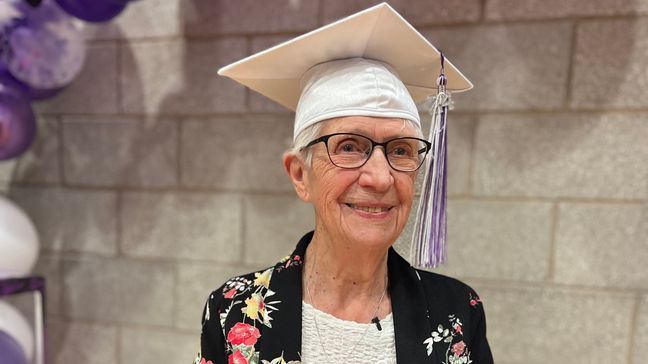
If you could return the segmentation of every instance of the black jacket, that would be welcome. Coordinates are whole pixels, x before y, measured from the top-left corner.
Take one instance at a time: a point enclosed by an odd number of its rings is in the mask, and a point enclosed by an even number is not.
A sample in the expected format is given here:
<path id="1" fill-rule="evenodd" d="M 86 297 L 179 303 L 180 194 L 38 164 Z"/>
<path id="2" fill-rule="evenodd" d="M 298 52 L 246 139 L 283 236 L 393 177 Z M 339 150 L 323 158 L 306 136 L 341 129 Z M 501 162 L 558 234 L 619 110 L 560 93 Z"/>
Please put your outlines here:
<path id="1" fill-rule="evenodd" d="M 195 363 L 240 363 L 259 364 L 288 362 L 300 360 L 302 324 L 302 275 L 303 257 L 314 233 L 310 232 L 302 238 L 293 253 L 269 269 L 233 278 L 211 294 L 203 312 L 201 343 L 201 354 Z M 388 252 L 389 290 L 391 298 L 395 335 L 396 354 L 398 363 L 491 364 L 493 360 L 486 337 L 486 323 L 482 304 L 474 290 L 458 280 L 437 274 L 415 269 L 392 248 Z"/>

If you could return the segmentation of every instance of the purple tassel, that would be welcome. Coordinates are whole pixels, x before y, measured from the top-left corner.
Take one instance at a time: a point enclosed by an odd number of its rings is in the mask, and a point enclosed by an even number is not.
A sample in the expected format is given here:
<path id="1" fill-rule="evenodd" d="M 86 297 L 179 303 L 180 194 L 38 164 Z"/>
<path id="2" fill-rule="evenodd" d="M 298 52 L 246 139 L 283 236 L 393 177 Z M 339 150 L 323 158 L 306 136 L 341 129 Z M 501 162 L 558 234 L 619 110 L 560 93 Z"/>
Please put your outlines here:
<path id="1" fill-rule="evenodd" d="M 446 239 L 446 226 L 447 150 L 447 113 L 451 103 L 450 95 L 445 88 L 447 81 L 443 70 L 444 58 L 441 54 L 441 71 L 438 81 L 438 93 L 432 100 L 430 111 L 432 118 L 432 125 L 430 129 L 429 139 L 432 144 L 432 157 L 427 159 L 425 169 L 425 174 L 415 224 L 411 248 L 411 262 L 414 266 L 427 269 L 436 267 L 445 262 L 447 258 Z"/>

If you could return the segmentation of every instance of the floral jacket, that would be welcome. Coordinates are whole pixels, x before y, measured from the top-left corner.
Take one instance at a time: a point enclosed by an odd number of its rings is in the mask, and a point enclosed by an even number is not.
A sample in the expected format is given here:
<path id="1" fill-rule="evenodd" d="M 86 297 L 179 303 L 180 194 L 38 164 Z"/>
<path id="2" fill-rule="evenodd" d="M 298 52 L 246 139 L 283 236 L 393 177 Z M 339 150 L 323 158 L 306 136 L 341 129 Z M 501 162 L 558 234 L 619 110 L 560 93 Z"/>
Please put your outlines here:
<path id="1" fill-rule="evenodd" d="M 271 268 L 231 279 L 210 295 L 203 313 L 201 341 L 201 351 L 194 364 L 275 364 L 300 363 L 302 320 L 302 268 L 306 249 L 312 237 L 312 231 L 301 239 L 292 255 L 288 256 Z M 396 355 L 398 363 L 479 364 L 492 364 L 493 360 L 486 337 L 486 321 L 481 301 L 471 288 L 457 280 L 433 273 L 415 269 L 392 249 L 388 252 L 389 290 L 391 297 L 395 334 Z"/>

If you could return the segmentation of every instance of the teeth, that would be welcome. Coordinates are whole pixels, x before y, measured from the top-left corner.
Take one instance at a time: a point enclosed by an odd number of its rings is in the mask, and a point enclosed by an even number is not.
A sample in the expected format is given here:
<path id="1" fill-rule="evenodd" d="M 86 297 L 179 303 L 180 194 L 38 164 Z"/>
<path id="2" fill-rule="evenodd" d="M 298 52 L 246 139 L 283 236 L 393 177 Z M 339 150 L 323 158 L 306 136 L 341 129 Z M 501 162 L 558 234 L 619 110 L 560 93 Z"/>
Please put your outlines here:
<path id="1" fill-rule="evenodd" d="M 355 206 L 357 205 L 347 204 L 351 207 L 358 210 L 364 211 L 370 213 L 378 213 L 385 212 L 389 210 L 389 208 L 373 207 Z"/>

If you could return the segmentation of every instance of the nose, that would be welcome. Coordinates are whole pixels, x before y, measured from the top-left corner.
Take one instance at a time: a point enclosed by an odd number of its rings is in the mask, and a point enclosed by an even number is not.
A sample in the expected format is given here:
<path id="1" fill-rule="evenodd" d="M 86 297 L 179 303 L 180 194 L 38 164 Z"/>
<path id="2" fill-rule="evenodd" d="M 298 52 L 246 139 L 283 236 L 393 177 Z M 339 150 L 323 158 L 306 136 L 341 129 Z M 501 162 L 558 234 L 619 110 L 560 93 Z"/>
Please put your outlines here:
<path id="1" fill-rule="evenodd" d="M 365 164 L 360 169 L 359 184 L 363 187 L 371 188 L 378 192 L 386 192 L 394 184 L 394 178 L 392 174 L 392 169 L 387 161 L 386 156 L 382 148 L 383 147 L 375 147 Z"/>

